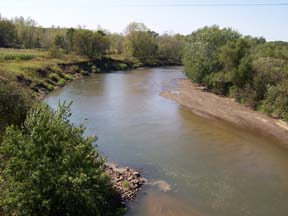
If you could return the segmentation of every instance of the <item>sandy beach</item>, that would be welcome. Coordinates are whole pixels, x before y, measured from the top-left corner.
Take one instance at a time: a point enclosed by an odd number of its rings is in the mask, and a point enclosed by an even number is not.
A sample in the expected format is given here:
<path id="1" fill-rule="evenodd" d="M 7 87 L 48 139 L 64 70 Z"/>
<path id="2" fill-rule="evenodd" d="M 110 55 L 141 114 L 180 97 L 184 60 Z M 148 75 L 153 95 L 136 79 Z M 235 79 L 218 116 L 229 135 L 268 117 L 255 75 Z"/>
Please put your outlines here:
<path id="1" fill-rule="evenodd" d="M 282 120 L 274 119 L 269 117 L 265 114 L 260 112 L 255 111 L 245 106 L 234 101 L 234 99 L 222 97 L 210 92 L 204 91 L 198 84 L 194 84 L 189 80 L 185 79 L 183 80 L 179 80 L 177 84 L 177 90 L 160 92 L 160 95 L 166 98 L 174 101 L 190 110 L 194 113 L 203 117 L 211 119 L 224 121 L 233 125 L 244 129 L 253 131 L 269 137 L 275 138 L 280 141 L 282 145 L 288 148 L 288 124 Z"/>

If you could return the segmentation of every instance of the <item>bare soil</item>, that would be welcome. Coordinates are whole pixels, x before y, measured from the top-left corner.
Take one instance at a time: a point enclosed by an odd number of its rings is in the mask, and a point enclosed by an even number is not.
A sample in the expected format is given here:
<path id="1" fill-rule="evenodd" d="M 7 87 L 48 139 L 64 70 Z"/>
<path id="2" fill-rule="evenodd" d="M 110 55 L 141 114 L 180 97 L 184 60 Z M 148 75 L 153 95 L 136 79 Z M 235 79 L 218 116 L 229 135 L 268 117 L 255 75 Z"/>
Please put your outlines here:
<path id="1" fill-rule="evenodd" d="M 274 119 L 269 117 L 265 114 L 260 112 L 255 111 L 245 106 L 234 101 L 234 99 L 222 97 L 206 91 L 198 85 L 191 82 L 190 80 L 185 79 L 183 80 L 179 80 L 177 84 L 177 90 L 161 92 L 160 95 L 166 98 L 174 101 L 190 110 L 194 113 L 198 115 L 202 116 L 206 118 L 224 121 L 247 130 L 260 133 L 263 135 L 270 137 L 275 138 L 281 142 L 284 146 L 288 148 L 288 124 L 282 120 Z"/>

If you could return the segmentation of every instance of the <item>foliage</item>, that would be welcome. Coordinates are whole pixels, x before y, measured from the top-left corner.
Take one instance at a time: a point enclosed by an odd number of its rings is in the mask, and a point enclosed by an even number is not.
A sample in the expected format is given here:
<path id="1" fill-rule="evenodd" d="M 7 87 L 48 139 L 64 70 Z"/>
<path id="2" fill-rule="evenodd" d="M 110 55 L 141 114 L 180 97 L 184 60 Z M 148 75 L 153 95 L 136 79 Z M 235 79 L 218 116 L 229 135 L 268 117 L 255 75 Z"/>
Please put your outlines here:
<path id="1" fill-rule="evenodd" d="M 181 63 L 182 57 L 183 37 L 179 35 L 171 35 L 165 34 L 160 36 L 159 36 L 157 40 L 158 48 L 158 58 L 167 60 L 168 62 L 175 63 Z"/>
<path id="2" fill-rule="evenodd" d="M 0 47 L 9 47 L 18 48 L 20 53 L 22 49 L 39 49 L 47 51 L 50 58 L 59 59 L 65 58 L 65 54 L 83 56 L 90 58 L 96 58 L 101 57 L 107 54 L 123 56 L 127 59 L 135 64 L 146 65 L 170 65 L 182 63 L 181 62 L 184 37 L 180 35 L 169 35 L 167 34 L 161 35 L 149 29 L 142 23 L 130 23 L 126 29 L 124 34 L 110 33 L 103 30 L 93 31 L 83 28 L 62 28 L 53 26 L 49 28 L 44 28 L 38 25 L 35 20 L 30 18 L 16 17 L 10 20 L 6 19 L 0 17 Z M 29 60 L 36 57 L 29 54 L 25 56 L 21 56 L 20 60 Z M 10 57 L 16 59 L 12 56 L 7 56 L 2 60 L 11 60 Z"/>
<path id="3" fill-rule="evenodd" d="M 63 58 L 64 54 L 64 50 L 61 48 L 57 46 L 52 46 L 48 51 L 48 53 L 49 57 L 54 58 L 60 59 Z"/>
<path id="4" fill-rule="evenodd" d="M 0 117 L 1 115 L 0 122 L 0 138 L 7 125 L 14 125 L 18 126 L 22 124 L 25 120 L 26 114 L 32 105 L 33 103 L 33 97 L 32 99 L 31 94 L 28 90 L 17 85 L 17 83 L 11 82 L 0 76 Z"/>
<path id="5" fill-rule="evenodd" d="M 65 49 L 67 47 L 65 39 L 66 38 L 62 35 L 56 35 L 55 39 L 54 40 L 54 46 L 58 48 Z"/>
<path id="6" fill-rule="evenodd" d="M 41 29 L 37 28 L 37 24 L 33 19 L 29 18 L 26 19 L 22 17 L 17 17 L 12 20 L 14 24 L 16 30 L 17 40 L 17 44 L 22 48 L 38 48 L 41 46 L 40 42 L 40 38 L 39 38 L 41 33 Z"/>
<path id="7" fill-rule="evenodd" d="M 279 117 L 287 121 L 288 121 L 288 80 L 285 80 L 285 81 L 275 86 L 272 86 L 268 87 L 267 94 L 263 104 L 264 110 L 265 111 L 270 115 L 275 117 Z"/>
<path id="8" fill-rule="evenodd" d="M 191 34 L 185 42 L 184 55 L 184 63 L 186 76 L 194 81 L 207 86 L 209 90 L 218 94 L 231 96 L 236 98 L 236 100 L 249 106 L 255 109 L 260 109 L 273 116 L 282 118 L 288 121 L 287 113 L 288 105 L 287 100 L 288 60 L 288 43 L 282 42 L 267 42 L 262 38 L 253 38 L 249 36 L 244 37 L 228 29 L 220 29 L 217 27 L 213 26 L 201 29 Z"/>
<path id="9" fill-rule="evenodd" d="M 125 51 L 128 56 L 131 56 L 136 58 L 143 62 L 144 62 L 152 58 L 152 59 L 156 57 L 158 49 L 155 39 L 157 35 L 156 35 L 151 31 L 142 23 L 134 23 L 136 22 L 129 24 L 126 29 Z"/>
<path id="10" fill-rule="evenodd" d="M 4 19 L 1 18 L 1 15 L 0 17 L 0 47 L 14 47 L 16 42 L 16 31 L 15 27 L 11 21 Z"/>
<path id="11" fill-rule="evenodd" d="M 32 59 L 46 57 L 46 52 L 41 51 L 37 50 L 27 49 L 6 49 L 0 48 L 0 61 L 18 60 L 30 60 Z"/>
<path id="12" fill-rule="evenodd" d="M 47 105 L 38 105 L 30 111 L 22 128 L 20 129 L 14 126 L 8 127 L 1 146 L 0 147 L 0 158 L 1 162 L 0 171 L 0 175 L 4 183 L 1 185 L 0 204 L 3 210 L 6 215 L 15 215 L 19 216 L 23 215 L 67 215 L 72 216 L 85 215 L 89 216 L 102 215 L 115 215 L 116 209 L 111 205 L 111 201 L 114 197 L 115 193 L 111 186 L 110 180 L 102 169 L 103 160 L 93 146 L 96 137 L 83 138 L 84 128 L 82 124 L 78 127 L 73 126 L 69 119 L 71 115 L 69 106 L 63 103 L 53 113 Z"/>
<path id="13" fill-rule="evenodd" d="M 217 26 L 213 26 L 211 27 L 207 27 L 200 29 L 188 36 L 186 40 L 186 44 L 184 50 L 184 57 L 183 59 L 185 68 L 185 72 L 186 76 L 195 81 L 202 84 L 208 84 L 203 81 L 207 80 L 205 77 L 216 71 L 222 70 L 221 65 L 217 55 L 219 49 L 223 46 L 229 41 L 234 41 L 241 37 L 239 33 L 227 28 L 221 29 Z"/>
<path id="14" fill-rule="evenodd" d="M 79 29 L 81 30 L 77 30 L 74 34 L 73 41 L 73 48 L 77 53 L 81 55 L 85 55 L 89 57 L 98 57 L 105 53 L 106 51 L 109 47 L 109 42 L 105 35 L 98 31 L 99 32 L 94 32 L 89 30 Z"/>

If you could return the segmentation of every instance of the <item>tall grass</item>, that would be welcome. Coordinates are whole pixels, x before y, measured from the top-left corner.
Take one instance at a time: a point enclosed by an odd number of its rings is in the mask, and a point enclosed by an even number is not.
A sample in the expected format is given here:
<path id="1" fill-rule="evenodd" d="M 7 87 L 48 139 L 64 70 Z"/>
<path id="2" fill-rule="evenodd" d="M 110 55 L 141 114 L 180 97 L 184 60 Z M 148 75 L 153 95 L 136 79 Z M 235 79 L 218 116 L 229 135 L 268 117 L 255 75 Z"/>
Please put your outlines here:
<path id="1" fill-rule="evenodd" d="M 8 49 L 0 48 L 0 61 L 15 60 L 30 60 L 36 58 L 42 58 L 47 57 L 47 51 L 38 50 L 34 49 Z"/>

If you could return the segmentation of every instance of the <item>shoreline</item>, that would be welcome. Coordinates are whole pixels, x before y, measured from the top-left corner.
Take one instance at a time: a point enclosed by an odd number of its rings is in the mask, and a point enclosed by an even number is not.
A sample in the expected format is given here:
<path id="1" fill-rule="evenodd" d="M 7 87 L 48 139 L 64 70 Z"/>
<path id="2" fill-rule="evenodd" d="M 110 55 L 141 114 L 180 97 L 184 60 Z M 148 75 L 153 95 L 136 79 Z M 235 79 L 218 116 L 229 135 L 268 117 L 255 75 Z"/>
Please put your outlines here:
<path id="1" fill-rule="evenodd" d="M 35 94 L 37 100 L 42 100 L 50 93 L 60 88 L 64 87 L 71 82 L 80 78 L 90 76 L 94 74 L 108 73 L 112 73 L 118 71 L 130 71 L 138 69 L 151 68 L 169 66 L 180 66 L 180 63 L 167 63 L 151 65 L 147 64 L 142 64 L 135 67 L 134 63 L 128 60 L 122 60 L 114 59 L 107 57 L 103 57 L 103 58 L 78 62 L 57 64 L 61 69 L 58 73 L 62 78 L 66 75 L 70 75 L 71 79 L 66 81 L 61 85 L 57 85 L 57 80 L 47 80 L 53 87 L 52 89 L 47 89 L 43 84 L 37 85 L 32 85 L 32 81 L 22 76 L 17 76 L 18 83 L 22 84 L 27 87 L 31 89 Z M 47 79 L 52 72 L 51 68 L 45 68 L 37 72 L 41 75 L 43 79 Z M 93 71 L 91 68 L 94 66 L 98 71 Z M 125 67 L 122 66 L 125 65 Z"/>
<path id="2" fill-rule="evenodd" d="M 204 91 L 199 85 L 192 83 L 190 80 L 185 79 L 177 81 L 177 90 L 169 91 L 164 91 L 159 94 L 161 96 L 177 103 L 187 108 L 196 115 L 213 120 L 219 120 L 228 123 L 246 130 L 256 132 L 268 137 L 275 139 L 281 142 L 281 145 L 288 148 L 288 124 L 281 120 L 271 118 L 265 114 L 251 109 L 234 101 L 234 99 L 222 97 L 210 92 Z"/>

